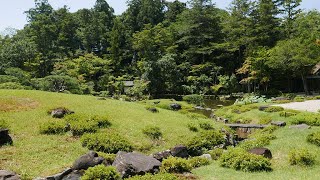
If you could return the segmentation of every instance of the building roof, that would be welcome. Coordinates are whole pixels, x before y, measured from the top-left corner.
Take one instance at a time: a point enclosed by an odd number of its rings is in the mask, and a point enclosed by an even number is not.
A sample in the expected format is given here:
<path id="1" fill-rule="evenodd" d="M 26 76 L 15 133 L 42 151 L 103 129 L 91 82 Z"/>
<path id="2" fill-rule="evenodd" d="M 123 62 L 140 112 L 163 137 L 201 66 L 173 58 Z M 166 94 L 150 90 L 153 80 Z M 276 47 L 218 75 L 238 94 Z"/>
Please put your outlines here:
<path id="1" fill-rule="evenodd" d="M 320 63 L 317 64 L 317 66 L 316 64 L 312 70 L 312 74 L 315 75 L 319 73 L 320 71 Z"/>

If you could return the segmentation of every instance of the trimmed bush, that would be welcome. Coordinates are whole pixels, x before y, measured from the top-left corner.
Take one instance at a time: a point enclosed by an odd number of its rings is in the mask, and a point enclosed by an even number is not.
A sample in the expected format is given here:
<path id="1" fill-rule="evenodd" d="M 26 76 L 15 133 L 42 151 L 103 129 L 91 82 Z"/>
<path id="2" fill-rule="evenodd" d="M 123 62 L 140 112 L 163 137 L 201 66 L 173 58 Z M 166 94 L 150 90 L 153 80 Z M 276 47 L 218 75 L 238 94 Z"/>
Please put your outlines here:
<path id="1" fill-rule="evenodd" d="M 161 172 L 173 173 L 177 173 L 190 172 L 192 168 L 189 163 L 188 160 L 182 158 L 170 157 L 164 160 L 163 159 L 162 165 L 160 169 Z"/>
<path id="2" fill-rule="evenodd" d="M 259 120 L 259 124 L 267 124 L 271 123 L 272 119 L 269 117 L 265 117 L 267 118 L 263 118 Z"/>
<path id="3" fill-rule="evenodd" d="M 146 127 L 142 130 L 143 134 L 144 134 L 150 138 L 153 139 L 161 139 L 162 135 L 162 133 L 159 127 L 153 126 L 148 126 Z"/>
<path id="4" fill-rule="evenodd" d="M 199 125 L 201 129 L 206 130 L 213 130 L 214 129 L 213 125 L 207 122 L 203 122 L 205 123 L 200 123 Z"/>
<path id="5" fill-rule="evenodd" d="M 280 115 L 282 117 L 290 117 L 295 116 L 300 112 L 286 111 L 288 110 L 280 112 L 279 116 Z"/>
<path id="6" fill-rule="evenodd" d="M 114 162 L 117 155 L 115 154 L 109 154 L 101 152 L 98 152 L 98 154 L 99 156 L 104 158 L 106 162 L 107 160 L 108 164 L 112 164 Z"/>
<path id="7" fill-rule="evenodd" d="M 61 120 L 54 120 L 47 122 L 41 125 L 40 128 L 40 133 L 43 134 L 53 135 L 54 134 L 62 134 L 66 132 L 67 130 L 67 123 L 65 121 Z"/>
<path id="8" fill-rule="evenodd" d="M 319 114 L 314 113 L 310 113 L 304 112 L 303 113 L 299 113 L 299 114 L 291 118 L 293 119 L 292 123 L 295 124 L 304 124 L 302 123 L 312 126 L 320 126 L 320 118 Z"/>
<path id="9" fill-rule="evenodd" d="M 210 160 L 206 159 L 208 158 L 198 157 L 194 157 L 190 159 L 188 159 L 188 161 L 189 163 L 192 168 L 197 168 L 203 166 L 209 165 L 210 164 Z"/>
<path id="10" fill-rule="evenodd" d="M 134 176 L 130 178 L 126 179 L 129 180 L 179 180 L 175 175 L 168 173 L 161 173 L 157 174 L 154 175 L 150 174 L 149 174 L 138 176 Z"/>
<path id="11" fill-rule="evenodd" d="M 81 137 L 81 140 L 82 146 L 86 147 L 91 150 L 98 151 L 106 153 L 116 154 L 119 151 L 124 151 L 128 152 L 132 151 L 133 147 L 129 141 L 128 140 L 117 133 L 113 132 L 103 132 L 105 133 L 86 134 Z"/>
<path id="12" fill-rule="evenodd" d="M 96 165 L 98 166 L 91 167 L 87 170 L 86 170 L 84 174 L 81 178 L 81 180 L 121 180 L 120 175 L 117 171 L 115 167 L 109 166 L 108 167 L 104 165 Z"/>
<path id="13" fill-rule="evenodd" d="M 20 80 L 16 77 L 8 75 L 0 75 L 0 84 L 11 82 L 15 82 L 18 83 L 19 81 Z"/>
<path id="14" fill-rule="evenodd" d="M 311 134 L 310 133 L 307 137 L 307 141 L 318 146 L 320 146 L 320 130 L 319 132 L 315 132 Z"/>
<path id="15" fill-rule="evenodd" d="M 305 101 L 305 97 L 300 96 L 296 96 L 294 99 L 295 102 L 304 102 Z"/>
<path id="16" fill-rule="evenodd" d="M 96 122 L 98 127 L 101 128 L 107 128 L 111 126 L 111 122 L 107 119 L 109 118 L 105 116 L 95 116 L 90 119 L 95 122 Z"/>
<path id="17" fill-rule="evenodd" d="M 270 113 L 275 112 L 279 112 L 284 110 L 284 108 L 283 107 L 275 106 L 271 106 L 267 108 L 263 111 L 265 112 L 269 112 Z"/>
<path id="18" fill-rule="evenodd" d="M 186 112 L 187 117 L 191 118 L 192 119 L 197 119 L 195 120 L 200 119 L 207 119 L 207 116 L 206 116 L 202 114 L 188 112 L 187 114 Z M 180 113 L 182 112 L 181 110 Z"/>
<path id="19" fill-rule="evenodd" d="M 188 151 L 190 155 L 194 156 L 201 155 L 204 151 L 212 149 L 215 146 L 223 143 L 224 141 L 223 136 L 220 132 L 212 130 L 207 130 L 209 131 L 205 131 L 201 132 L 187 143 Z"/>
<path id="20" fill-rule="evenodd" d="M 210 154 L 213 160 L 218 160 L 221 156 L 223 153 L 223 149 L 217 148 L 209 151 L 208 150 L 208 154 Z"/>
<path id="21" fill-rule="evenodd" d="M 204 97 L 201 95 L 194 94 L 192 95 L 187 95 L 183 97 L 183 101 L 185 101 L 191 104 L 199 105 L 203 105 L 204 103 Z"/>
<path id="22" fill-rule="evenodd" d="M 221 155 L 220 160 L 220 165 L 223 167 L 231 168 L 237 170 L 245 171 L 245 172 L 266 171 L 271 171 L 272 169 L 270 160 L 262 156 L 257 155 L 248 153 L 248 152 L 243 149 L 239 148 L 232 148 L 234 149 L 230 149 L 226 152 Z"/>
<path id="23" fill-rule="evenodd" d="M 85 133 L 93 133 L 97 132 L 98 128 L 98 127 L 97 123 L 93 121 L 88 121 L 83 120 L 79 121 L 76 121 L 70 122 L 70 129 L 72 133 L 73 136 L 80 136 L 84 134 Z"/>
<path id="24" fill-rule="evenodd" d="M 310 153 L 307 149 L 297 149 L 290 151 L 289 156 L 289 161 L 290 165 L 295 165 L 308 166 L 312 166 L 315 162 L 315 155 Z"/>
<path id="25" fill-rule="evenodd" d="M 320 96 L 315 96 L 314 99 L 319 100 L 320 100 Z"/>
<path id="26" fill-rule="evenodd" d="M 190 131 L 194 132 L 198 132 L 198 126 L 197 125 L 193 123 L 189 123 L 187 126 Z"/>

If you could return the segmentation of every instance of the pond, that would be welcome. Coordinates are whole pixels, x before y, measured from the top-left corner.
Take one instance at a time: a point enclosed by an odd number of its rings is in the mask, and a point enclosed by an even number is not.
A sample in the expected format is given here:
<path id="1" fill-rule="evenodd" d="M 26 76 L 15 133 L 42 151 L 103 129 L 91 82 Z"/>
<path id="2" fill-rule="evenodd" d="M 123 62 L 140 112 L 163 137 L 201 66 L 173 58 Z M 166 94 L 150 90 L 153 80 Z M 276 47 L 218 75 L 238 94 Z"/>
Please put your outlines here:
<path id="1" fill-rule="evenodd" d="M 212 99 L 208 99 L 208 98 L 204 100 L 204 109 L 200 109 L 200 108 L 189 111 L 192 112 L 202 114 L 206 116 L 206 117 L 210 117 L 212 110 L 210 109 L 216 109 L 220 108 L 224 106 L 229 106 L 234 104 L 235 102 L 235 100 L 226 100 Z"/>

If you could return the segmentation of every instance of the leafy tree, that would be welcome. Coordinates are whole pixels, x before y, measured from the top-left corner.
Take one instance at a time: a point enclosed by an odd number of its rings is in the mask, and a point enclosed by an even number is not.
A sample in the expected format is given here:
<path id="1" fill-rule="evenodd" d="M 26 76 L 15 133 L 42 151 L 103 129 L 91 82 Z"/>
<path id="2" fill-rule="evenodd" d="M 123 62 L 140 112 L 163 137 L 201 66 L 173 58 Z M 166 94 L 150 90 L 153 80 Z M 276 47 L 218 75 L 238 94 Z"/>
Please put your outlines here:
<path id="1" fill-rule="evenodd" d="M 284 16 L 284 32 L 285 30 L 286 37 L 290 38 L 293 32 L 293 25 L 294 21 L 302 11 L 299 7 L 302 1 L 303 0 L 280 0 L 280 10 Z"/>

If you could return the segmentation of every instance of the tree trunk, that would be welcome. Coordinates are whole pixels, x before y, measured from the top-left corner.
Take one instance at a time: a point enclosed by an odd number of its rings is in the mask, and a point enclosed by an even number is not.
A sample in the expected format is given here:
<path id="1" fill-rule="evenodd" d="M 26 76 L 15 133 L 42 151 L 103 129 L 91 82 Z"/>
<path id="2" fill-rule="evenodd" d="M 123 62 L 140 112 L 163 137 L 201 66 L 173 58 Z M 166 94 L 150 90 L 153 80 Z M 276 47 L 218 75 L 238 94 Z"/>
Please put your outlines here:
<path id="1" fill-rule="evenodd" d="M 303 75 L 301 75 L 302 80 L 305 93 L 307 94 L 305 95 L 309 95 L 308 86 L 306 77 Z"/>

